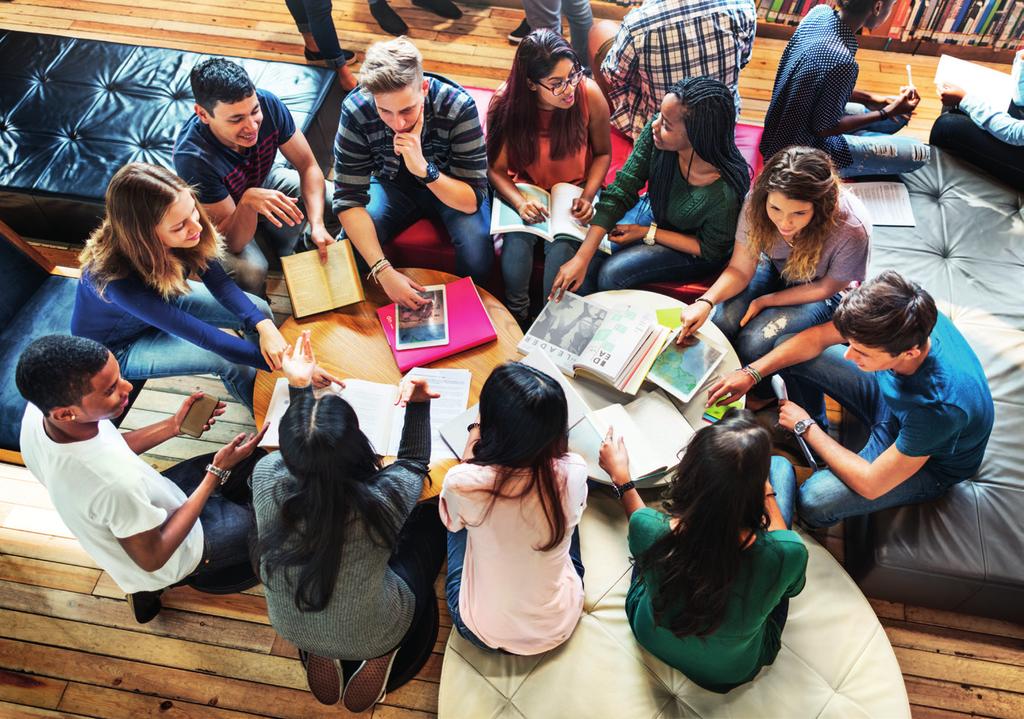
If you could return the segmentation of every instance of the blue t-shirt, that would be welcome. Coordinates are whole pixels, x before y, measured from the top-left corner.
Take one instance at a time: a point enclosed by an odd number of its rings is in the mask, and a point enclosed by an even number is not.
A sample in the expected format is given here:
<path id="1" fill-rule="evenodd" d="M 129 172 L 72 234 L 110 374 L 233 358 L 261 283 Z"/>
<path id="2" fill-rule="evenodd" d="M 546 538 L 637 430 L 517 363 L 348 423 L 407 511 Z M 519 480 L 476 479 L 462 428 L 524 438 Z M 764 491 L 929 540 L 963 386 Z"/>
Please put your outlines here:
<path id="1" fill-rule="evenodd" d="M 931 335 L 931 347 L 925 362 L 911 375 L 900 375 L 890 370 L 875 373 L 885 402 L 899 421 L 899 430 L 895 443 L 897 450 L 908 456 L 929 456 L 928 469 L 955 482 L 970 478 L 979 469 L 994 422 L 994 407 L 987 380 L 980 362 L 968 343 L 947 317 L 940 313 Z"/>
<path id="2" fill-rule="evenodd" d="M 200 203 L 214 204 L 230 196 L 237 203 L 246 189 L 262 186 L 270 172 L 279 147 L 291 139 L 296 129 L 291 113 L 278 97 L 269 92 L 256 89 L 263 116 L 256 144 L 240 153 L 233 150 L 216 139 L 207 125 L 196 114 L 188 119 L 179 133 L 173 153 L 173 162 L 178 175 L 197 189 Z"/>

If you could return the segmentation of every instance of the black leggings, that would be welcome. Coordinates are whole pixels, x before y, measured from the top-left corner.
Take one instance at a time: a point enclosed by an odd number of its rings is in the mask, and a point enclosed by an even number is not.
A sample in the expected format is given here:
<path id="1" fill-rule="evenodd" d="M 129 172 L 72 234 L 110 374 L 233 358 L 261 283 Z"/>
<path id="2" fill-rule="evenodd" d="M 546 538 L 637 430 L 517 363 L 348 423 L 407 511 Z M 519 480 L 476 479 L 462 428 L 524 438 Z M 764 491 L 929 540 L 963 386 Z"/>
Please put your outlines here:
<path id="1" fill-rule="evenodd" d="M 1024 191 L 1024 146 L 1013 146 L 996 138 L 974 124 L 970 117 L 958 111 L 951 111 L 942 113 L 933 125 L 929 140 L 930 144 L 937 146 L 982 169 L 1018 191 Z M 1021 111 L 1011 105 L 1010 113 L 1018 117 Z"/>
<path id="2" fill-rule="evenodd" d="M 387 685 L 387 691 L 392 691 L 414 678 L 430 657 L 437 639 L 439 628 L 439 611 L 434 585 L 444 561 L 446 530 L 440 519 L 436 500 L 417 505 L 404 524 L 389 563 L 390 568 L 405 582 L 415 596 L 414 614 L 409 628 L 400 643 Z M 345 660 L 342 664 L 345 676 L 350 677 L 361 662 Z"/>

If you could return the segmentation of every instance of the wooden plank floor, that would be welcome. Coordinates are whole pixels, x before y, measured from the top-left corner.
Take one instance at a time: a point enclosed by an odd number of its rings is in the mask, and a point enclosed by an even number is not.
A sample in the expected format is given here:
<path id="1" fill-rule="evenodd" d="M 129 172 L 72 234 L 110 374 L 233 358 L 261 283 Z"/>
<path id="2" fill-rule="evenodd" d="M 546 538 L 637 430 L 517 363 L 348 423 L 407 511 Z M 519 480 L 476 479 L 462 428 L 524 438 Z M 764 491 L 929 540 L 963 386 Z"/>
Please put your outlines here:
<path id="1" fill-rule="evenodd" d="M 0 464 L 0 717 L 310 717 L 346 715 L 341 707 L 322 707 L 309 696 L 295 650 L 270 628 L 260 590 L 217 598 L 181 588 L 166 593 L 167 610 L 147 626 L 135 624 L 117 587 L 85 554 L 55 514 L 44 489 L 22 468 Z M 208 52 L 301 62 L 302 47 L 282 0 L 16 0 L 0 3 L 0 27 Z M 872 601 L 900 660 L 916 718 L 982 717 L 1024 718 L 1024 626 L 918 607 Z M 393 4 L 412 27 L 410 34 L 424 52 L 427 67 L 467 84 L 493 88 L 505 75 L 514 51 L 503 38 L 522 19 L 521 11 L 498 7 L 463 6 L 467 16 L 458 22 L 442 21 L 402 0 Z M 908 131 L 923 140 L 940 106 L 929 90 L 937 59 L 864 51 L 859 54 L 862 84 L 873 91 L 890 91 L 902 84 L 908 60 L 925 96 Z M 443 647 L 451 626 L 442 602 L 442 631 L 433 656 L 416 680 L 389 697 L 371 715 L 378 719 L 421 719 L 435 714 Z M 221 397 L 226 394 L 215 378 L 200 377 L 151 381 L 127 417 L 125 427 L 141 426 L 174 412 L 184 395 L 197 386 Z M 760 39 L 740 81 L 745 121 L 761 123 L 784 42 Z M 234 402 L 216 428 L 201 439 L 177 438 L 145 456 L 158 469 L 201 452 L 215 451 L 232 433 L 253 427 L 250 414 Z M 380 34 L 361 0 L 336 0 L 334 16 L 346 43 L 360 54 Z M 289 315 L 290 305 L 279 276 L 270 283 L 271 304 L 279 318 Z M 43 247 L 64 265 L 74 265 L 74 251 Z M 840 535 L 833 531 L 820 537 L 835 554 L 841 555 Z M 614 14 L 614 9 L 594 3 L 596 14 Z"/>

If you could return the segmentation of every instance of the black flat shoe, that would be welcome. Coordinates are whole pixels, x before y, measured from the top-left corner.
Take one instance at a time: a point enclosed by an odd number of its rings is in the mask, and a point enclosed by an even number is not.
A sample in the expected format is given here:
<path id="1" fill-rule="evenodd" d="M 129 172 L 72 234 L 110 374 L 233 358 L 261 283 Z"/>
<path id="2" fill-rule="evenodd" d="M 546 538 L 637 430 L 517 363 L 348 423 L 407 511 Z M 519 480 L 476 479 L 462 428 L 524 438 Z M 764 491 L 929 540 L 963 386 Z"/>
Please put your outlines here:
<path id="1" fill-rule="evenodd" d="M 378 23 L 382 30 L 389 34 L 396 36 L 400 36 L 408 33 L 408 26 L 398 15 L 385 0 L 380 0 L 370 4 L 371 14 Z"/>
<path id="2" fill-rule="evenodd" d="M 412 0 L 413 5 L 426 9 L 446 19 L 456 20 L 463 16 L 462 11 L 450 0 Z"/>
<path id="3" fill-rule="evenodd" d="M 307 62 L 324 62 L 324 57 L 319 51 L 314 52 L 304 47 L 304 55 Z M 341 57 L 344 61 L 344 64 L 348 64 L 355 56 L 355 53 L 351 51 L 343 49 Z"/>
<path id="4" fill-rule="evenodd" d="M 525 37 L 530 34 L 531 29 L 525 17 L 517 27 L 506 36 L 509 42 L 514 45 L 520 44 Z"/>
<path id="5" fill-rule="evenodd" d="M 162 608 L 162 603 L 160 597 L 163 590 L 154 592 L 144 591 L 128 594 L 127 599 L 130 608 L 136 621 L 141 624 L 148 623 L 158 615 Z"/>

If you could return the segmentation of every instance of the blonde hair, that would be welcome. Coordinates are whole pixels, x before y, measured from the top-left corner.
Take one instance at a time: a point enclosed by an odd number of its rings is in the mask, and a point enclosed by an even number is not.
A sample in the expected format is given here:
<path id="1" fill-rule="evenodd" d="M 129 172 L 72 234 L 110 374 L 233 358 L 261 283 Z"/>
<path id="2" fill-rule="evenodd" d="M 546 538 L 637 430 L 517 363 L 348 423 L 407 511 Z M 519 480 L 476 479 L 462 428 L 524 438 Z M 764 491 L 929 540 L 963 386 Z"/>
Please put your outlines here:
<path id="1" fill-rule="evenodd" d="M 186 279 L 190 272 L 203 273 L 210 262 L 221 257 L 221 239 L 191 187 L 169 169 L 145 163 L 129 163 L 118 170 L 108 185 L 105 198 L 106 214 L 102 224 L 92 233 L 79 257 L 83 274 L 87 273 L 95 289 L 102 296 L 109 283 L 135 273 L 166 300 L 190 292 Z M 155 231 L 170 206 L 176 201 L 181 190 L 188 190 L 196 201 L 200 217 L 201 235 L 199 243 L 191 248 L 169 248 L 160 241 Z"/>
<path id="2" fill-rule="evenodd" d="M 367 49 L 360 70 L 360 82 L 372 95 L 399 91 L 411 85 L 419 86 L 423 81 L 422 54 L 405 35 L 391 40 L 376 42 Z"/>
<path id="3" fill-rule="evenodd" d="M 779 192 L 792 200 L 812 202 L 813 218 L 794 238 L 790 254 L 782 270 L 782 277 L 791 282 L 807 282 L 813 280 L 824 247 L 840 213 L 839 203 L 840 181 L 829 155 L 815 148 L 794 146 L 779 151 L 769 159 L 755 181 L 751 190 L 747 217 L 749 226 L 747 247 L 755 259 L 768 252 L 778 238 L 778 230 L 767 214 L 767 197 L 772 192 Z"/>

